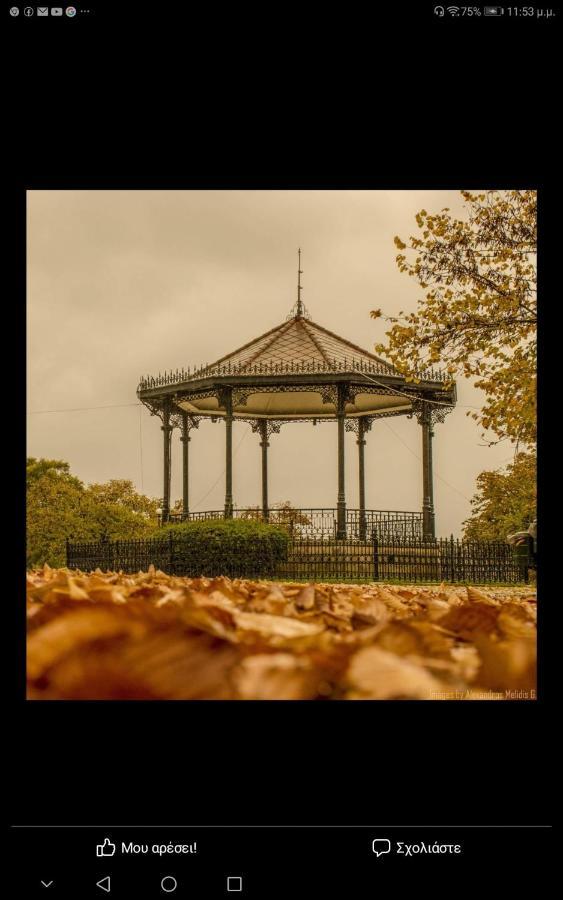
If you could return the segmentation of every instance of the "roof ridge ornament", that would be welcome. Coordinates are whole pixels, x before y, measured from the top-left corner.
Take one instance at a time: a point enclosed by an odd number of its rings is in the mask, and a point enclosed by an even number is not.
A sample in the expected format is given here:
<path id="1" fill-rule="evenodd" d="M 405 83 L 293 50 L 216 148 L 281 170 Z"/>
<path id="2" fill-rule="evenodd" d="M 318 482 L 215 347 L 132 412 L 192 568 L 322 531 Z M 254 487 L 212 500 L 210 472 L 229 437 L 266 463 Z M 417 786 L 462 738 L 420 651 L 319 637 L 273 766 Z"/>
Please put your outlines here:
<path id="1" fill-rule="evenodd" d="M 301 269 L 301 248 L 298 248 L 298 275 L 297 296 L 297 300 L 292 309 L 289 316 L 286 317 L 286 321 L 296 318 L 303 318 L 312 319 L 301 298 L 301 293 L 302 289 L 300 276 L 304 273 Z"/>

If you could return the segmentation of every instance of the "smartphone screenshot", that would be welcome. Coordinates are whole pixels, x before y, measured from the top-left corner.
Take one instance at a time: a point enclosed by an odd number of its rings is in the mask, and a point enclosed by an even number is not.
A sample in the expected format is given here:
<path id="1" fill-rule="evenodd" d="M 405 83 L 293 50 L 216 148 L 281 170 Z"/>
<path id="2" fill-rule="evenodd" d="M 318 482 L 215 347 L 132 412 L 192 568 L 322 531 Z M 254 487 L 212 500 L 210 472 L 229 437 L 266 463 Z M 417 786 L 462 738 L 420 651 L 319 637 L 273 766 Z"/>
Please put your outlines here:
<path id="1" fill-rule="evenodd" d="M 204 9 L 92 3 L 76 6 L 5 6 L 3 16 L 9 75 L 9 293 L 5 342 L 15 376 L 5 419 L 15 517 L 10 525 L 9 660 L 7 831 L 13 897 L 86 898 L 374 896 L 380 889 L 421 890 L 447 898 L 464 889 L 516 892 L 551 856 L 550 638 L 552 634 L 554 537 L 549 451 L 555 439 L 557 360 L 554 314 L 554 79 L 562 12 L 559 6 L 394 7 L 387 10 L 317 12 L 309 23 L 303 10 Z"/>

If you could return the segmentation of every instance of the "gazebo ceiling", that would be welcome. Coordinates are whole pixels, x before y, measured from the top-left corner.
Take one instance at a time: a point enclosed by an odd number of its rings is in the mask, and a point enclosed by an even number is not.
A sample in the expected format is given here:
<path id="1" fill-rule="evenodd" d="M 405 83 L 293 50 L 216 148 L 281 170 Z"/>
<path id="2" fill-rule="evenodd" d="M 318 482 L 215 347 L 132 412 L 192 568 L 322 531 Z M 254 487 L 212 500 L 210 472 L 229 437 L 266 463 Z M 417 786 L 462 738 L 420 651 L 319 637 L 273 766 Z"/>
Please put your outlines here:
<path id="1" fill-rule="evenodd" d="M 237 391 L 234 392 L 232 415 L 245 418 L 296 419 L 324 418 L 334 419 L 336 412 L 336 397 L 331 400 L 326 399 L 326 393 L 309 389 L 304 385 L 300 390 L 293 390 L 261 392 L 259 388 L 247 397 L 243 394 L 241 402 L 237 403 Z M 353 402 L 347 402 L 345 406 L 346 416 L 375 415 L 385 412 L 408 412 L 411 405 L 411 401 L 398 395 L 357 393 Z M 216 396 L 196 398 L 177 399 L 177 406 L 193 415 L 224 416 L 226 411 Z"/>

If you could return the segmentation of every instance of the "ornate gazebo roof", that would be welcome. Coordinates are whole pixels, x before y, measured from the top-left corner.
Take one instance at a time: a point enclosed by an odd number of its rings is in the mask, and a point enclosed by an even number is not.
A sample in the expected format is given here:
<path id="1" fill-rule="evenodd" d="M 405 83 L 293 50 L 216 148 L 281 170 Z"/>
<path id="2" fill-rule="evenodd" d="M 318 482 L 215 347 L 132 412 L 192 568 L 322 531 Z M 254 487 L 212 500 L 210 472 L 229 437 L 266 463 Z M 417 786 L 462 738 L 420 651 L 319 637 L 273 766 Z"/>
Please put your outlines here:
<path id="1" fill-rule="evenodd" d="M 434 370 L 420 373 L 415 382 L 409 381 L 392 365 L 313 321 L 299 300 L 288 319 L 265 333 L 208 365 L 141 379 L 138 390 L 139 399 L 154 413 L 160 414 L 163 402 L 168 399 L 178 411 L 184 411 L 193 416 L 221 417 L 226 413 L 226 393 L 231 392 L 232 414 L 235 418 L 284 420 L 333 419 L 336 413 L 338 385 L 346 385 L 345 414 L 349 417 L 412 414 L 416 399 L 423 395 L 440 403 L 455 404 L 455 388 L 446 376 Z"/>
<path id="2" fill-rule="evenodd" d="M 364 418 L 410 414 L 422 403 L 435 403 L 443 407 L 455 405 L 455 387 L 449 378 L 434 370 L 419 373 L 415 381 L 409 380 L 390 364 L 311 320 L 301 298 L 301 253 L 299 249 L 297 302 L 284 322 L 206 366 L 142 378 L 137 393 L 142 402 L 155 414 L 183 412 L 195 417 L 221 417 L 229 413 L 232 417 L 256 421 L 264 418 L 275 421 L 333 420 L 339 408 L 346 418 Z"/>
<path id="3" fill-rule="evenodd" d="M 211 374 L 223 374 L 225 365 L 234 366 L 239 374 L 253 374 L 254 367 L 285 366 L 295 364 L 299 366 L 310 367 L 314 370 L 345 371 L 351 366 L 355 368 L 371 367 L 375 364 L 378 369 L 391 374 L 397 374 L 392 366 L 376 356 L 337 335 L 313 321 L 302 306 L 303 311 L 297 311 L 288 317 L 286 321 L 218 360 L 206 369 Z"/>

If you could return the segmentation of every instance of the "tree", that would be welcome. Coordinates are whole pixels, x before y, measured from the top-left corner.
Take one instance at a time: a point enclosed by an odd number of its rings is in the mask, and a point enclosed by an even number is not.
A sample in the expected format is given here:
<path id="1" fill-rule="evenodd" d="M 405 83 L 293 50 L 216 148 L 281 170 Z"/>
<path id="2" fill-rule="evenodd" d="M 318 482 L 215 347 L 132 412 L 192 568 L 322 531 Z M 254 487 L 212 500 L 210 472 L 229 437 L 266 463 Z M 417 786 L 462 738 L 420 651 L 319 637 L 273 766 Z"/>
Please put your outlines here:
<path id="1" fill-rule="evenodd" d="M 274 504 L 270 514 L 270 523 L 280 525 L 287 528 L 291 536 L 297 532 L 299 525 L 310 525 L 311 521 L 309 517 L 294 507 L 289 500 Z"/>
<path id="2" fill-rule="evenodd" d="M 119 506 L 150 519 L 156 519 L 160 501 L 138 493 L 135 489 L 131 480 L 112 479 L 106 483 L 101 484 L 95 483 L 89 486 L 89 492 L 97 502 L 110 504 Z"/>
<path id="3" fill-rule="evenodd" d="M 88 536 L 81 510 L 81 504 L 84 497 L 84 485 L 80 480 L 70 474 L 68 463 L 58 460 L 52 460 L 29 458 L 27 462 L 27 501 L 26 561 L 28 568 L 46 562 L 53 566 L 61 566 L 65 564 L 65 541 L 71 534 L 83 538 Z"/>
<path id="4" fill-rule="evenodd" d="M 298 525 L 307 525 L 311 524 L 310 518 L 292 505 L 289 500 L 274 504 L 269 510 L 269 523 L 279 525 L 285 528 L 292 535 L 296 532 Z M 254 506 L 247 509 L 242 512 L 241 517 L 243 519 L 261 520 L 263 516 L 262 508 L 258 506 Z"/>
<path id="5" fill-rule="evenodd" d="M 525 529 L 536 516 L 536 454 L 520 452 L 516 456 L 513 463 L 500 470 L 482 472 L 477 479 L 477 491 L 472 501 L 472 516 L 464 522 L 464 538 L 468 540 L 505 540 L 508 534 Z"/>
<path id="6" fill-rule="evenodd" d="M 97 540 L 103 535 L 111 539 L 141 538 L 152 533 L 156 526 L 156 514 L 150 519 L 151 509 L 158 507 L 158 502 L 136 493 L 130 481 L 114 481 L 85 487 L 82 481 L 70 474 L 69 464 L 63 461 L 29 458 L 27 462 L 27 567 L 33 567 L 47 563 L 54 567 L 66 565 L 66 539 L 78 541 Z"/>
<path id="7" fill-rule="evenodd" d="M 411 251 L 397 255 L 399 269 L 415 278 L 426 293 L 415 312 L 392 317 L 384 316 L 381 310 L 371 311 L 372 318 L 382 317 L 394 324 L 387 334 L 389 345 L 377 344 L 375 350 L 385 355 L 410 379 L 417 380 L 416 372 L 428 365 L 443 363 L 453 378 L 456 373 L 475 380 L 475 384 L 485 392 L 485 404 L 480 412 L 470 414 L 486 429 L 490 429 L 499 440 L 508 439 L 517 444 L 533 445 L 536 434 L 536 191 L 496 191 L 490 190 L 479 194 L 462 191 L 468 215 L 462 220 L 454 218 L 447 207 L 435 215 L 422 210 L 415 217 L 421 234 L 405 242 L 395 236 L 397 249 Z"/>

